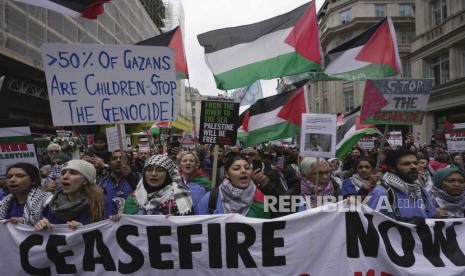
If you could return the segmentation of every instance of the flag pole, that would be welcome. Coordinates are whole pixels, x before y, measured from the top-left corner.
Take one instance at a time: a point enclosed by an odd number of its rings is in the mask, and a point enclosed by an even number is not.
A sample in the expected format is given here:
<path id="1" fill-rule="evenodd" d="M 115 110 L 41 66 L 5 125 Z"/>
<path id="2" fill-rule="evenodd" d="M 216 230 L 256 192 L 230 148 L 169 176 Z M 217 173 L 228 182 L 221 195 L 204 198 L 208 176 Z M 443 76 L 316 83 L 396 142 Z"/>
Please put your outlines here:
<path id="1" fill-rule="evenodd" d="M 214 147 L 214 154 L 212 176 L 212 187 L 213 189 L 216 185 L 216 182 L 218 160 L 218 151 L 219 147 L 218 144 L 215 144 Z"/>
<path id="2" fill-rule="evenodd" d="M 386 137 L 388 130 L 388 124 L 386 124 L 385 127 L 383 135 L 383 138 L 381 142 L 380 148 L 378 154 L 376 165 L 375 171 L 378 172 L 382 154 L 384 153 L 384 146 L 387 139 Z"/>
<path id="3" fill-rule="evenodd" d="M 318 187 L 320 175 L 319 174 L 320 161 L 320 157 L 317 157 L 317 158 L 316 164 L 317 162 L 316 170 L 317 168 L 316 176 L 316 180 L 314 184 L 313 182 L 315 191 L 315 195 L 316 205 L 318 202 L 317 198 L 318 196 Z M 318 207 L 317 205 L 314 206 Z"/>

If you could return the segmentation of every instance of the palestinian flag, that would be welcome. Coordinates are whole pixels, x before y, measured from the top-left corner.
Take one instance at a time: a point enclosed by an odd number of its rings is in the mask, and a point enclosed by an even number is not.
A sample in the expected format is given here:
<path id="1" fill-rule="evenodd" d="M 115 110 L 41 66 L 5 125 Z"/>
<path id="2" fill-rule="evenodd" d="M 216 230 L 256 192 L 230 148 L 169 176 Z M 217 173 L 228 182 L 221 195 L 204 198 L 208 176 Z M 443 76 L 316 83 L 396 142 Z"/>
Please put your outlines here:
<path id="1" fill-rule="evenodd" d="M 391 18 L 389 16 L 369 29 L 365 32 L 328 52 L 325 61 L 326 66 L 325 70 L 325 74 L 331 78 L 335 79 L 350 80 L 355 80 L 376 79 L 394 76 L 401 73 L 401 66 L 394 27 Z"/>
<path id="2" fill-rule="evenodd" d="M 345 117 L 344 124 L 340 126 L 337 132 L 337 138 L 336 157 L 342 160 L 349 154 L 353 146 L 357 144 L 359 140 L 363 138 L 366 135 L 379 134 L 379 132 L 374 126 L 368 125 L 362 125 L 360 122 L 359 109 L 353 112 Z"/>
<path id="3" fill-rule="evenodd" d="M 213 74 L 218 88 L 223 90 L 247 86 L 260 79 L 270 79 L 312 71 L 320 71 L 320 51 L 315 4 L 315 0 L 289 12 L 254 24 L 215 30 L 198 35 L 199 44 L 204 47 L 206 62 Z"/>
<path id="4" fill-rule="evenodd" d="M 97 16 L 104 12 L 104 4 L 109 2 L 112 0 L 16 0 L 14 1 L 25 3 L 25 4 L 37 6 L 52 10 L 65 15 L 73 17 L 81 17 L 89 19 L 97 19 Z"/>
<path id="5" fill-rule="evenodd" d="M 446 119 L 444 126 L 444 130 L 446 133 L 455 132 L 465 132 L 465 123 L 452 123 L 450 122 Z"/>
<path id="6" fill-rule="evenodd" d="M 301 114 L 308 112 L 307 102 L 305 89 L 306 85 L 296 90 L 261 99 L 250 107 L 248 113 L 245 113 L 243 120 L 243 129 L 248 132 L 245 142 L 245 146 L 250 146 L 265 142 L 284 139 L 295 136 L 300 133 L 301 124 Z"/>
<path id="7" fill-rule="evenodd" d="M 168 47 L 174 50 L 175 56 L 175 61 L 176 75 L 177 79 L 188 79 L 189 77 L 186 58 L 183 44 L 182 33 L 179 26 L 174 29 L 168 32 L 162 34 L 137 43 L 136 45 L 157 46 L 163 46 Z"/>

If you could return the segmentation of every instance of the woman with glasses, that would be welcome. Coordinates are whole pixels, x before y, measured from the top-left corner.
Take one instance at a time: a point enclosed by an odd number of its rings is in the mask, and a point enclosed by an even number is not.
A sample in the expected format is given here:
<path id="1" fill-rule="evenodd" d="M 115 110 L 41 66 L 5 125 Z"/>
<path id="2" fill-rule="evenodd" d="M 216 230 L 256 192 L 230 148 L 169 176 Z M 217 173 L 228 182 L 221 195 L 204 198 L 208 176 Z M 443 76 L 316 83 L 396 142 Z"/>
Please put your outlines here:
<path id="1" fill-rule="evenodd" d="M 127 199 L 125 203 L 123 213 L 126 214 L 151 215 L 188 215 L 192 213 L 192 199 L 188 190 L 180 184 L 181 179 L 176 164 L 168 157 L 164 155 L 154 155 L 146 161 L 143 171 L 143 177 L 139 182 L 135 190 Z"/>
<path id="2" fill-rule="evenodd" d="M 268 178 L 261 172 L 257 171 L 252 171 L 252 167 L 245 158 L 238 154 L 229 153 L 224 164 L 225 170 L 225 177 L 218 187 L 216 187 L 202 197 L 198 205 L 198 214 L 204 215 L 207 214 L 223 214 L 234 213 L 241 214 L 248 217 L 261 218 L 271 218 L 270 213 L 264 211 L 264 194 L 256 187 Z M 252 177 L 258 181 L 253 182 Z"/>
<path id="3" fill-rule="evenodd" d="M 32 226 L 40 220 L 45 209 L 52 196 L 52 193 L 44 192 L 41 188 L 41 182 L 39 173 L 39 169 L 32 165 L 27 163 L 18 163 L 9 167 L 6 172 L 7 180 L 7 187 L 10 193 L 0 202 L 0 219 L 6 219 L 8 222 L 17 224 L 20 223 Z"/>
<path id="4" fill-rule="evenodd" d="M 465 209 L 465 195 L 464 191 L 465 187 L 465 173 L 456 168 L 446 168 L 438 171 L 433 178 L 433 186 L 430 191 L 433 199 L 433 203 L 440 217 L 459 218 L 463 218 Z"/>
<path id="5" fill-rule="evenodd" d="M 192 197 L 194 214 L 198 213 L 197 212 L 197 205 L 200 200 L 211 188 L 211 182 L 204 172 L 199 168 L 199 159 L 195 152 L 187 151 L 183 151 L 178 154 L 177 159 L 179 164 L 179 168 L 181 176 L 181 184 L 187 189 L 188 189 Z"/>
<path id="6" fill-rule="evenodd" d="M 309 208 L 315 208 L 324 201 L 324 197 L 337 197 L 339 193 L 338 185 L 332 182 L 330 177 L 331 173 L 331 168 L 328 162 L 324 160 L 322 160 L 318 163 L 316 158 L 310 157 L 305 157 L 300 165 L 301 175 L 301 194 L 305 199 L 305 204 L 299 207 L 298 211 L 303 211 Z"/>
<path id="7" fill-rule="evenodd" d="M 354 161 L 355 172 L 350 178 L 346 179 L 342 182 L 342 186 L 341 193 L 344 198 L 348 196 L 357 195 L 365 197 L 373 188 L 380 179 L 380 174 L 375 173 L 376 161 L 370 158 L 366 157 L 360 157 Z"/>

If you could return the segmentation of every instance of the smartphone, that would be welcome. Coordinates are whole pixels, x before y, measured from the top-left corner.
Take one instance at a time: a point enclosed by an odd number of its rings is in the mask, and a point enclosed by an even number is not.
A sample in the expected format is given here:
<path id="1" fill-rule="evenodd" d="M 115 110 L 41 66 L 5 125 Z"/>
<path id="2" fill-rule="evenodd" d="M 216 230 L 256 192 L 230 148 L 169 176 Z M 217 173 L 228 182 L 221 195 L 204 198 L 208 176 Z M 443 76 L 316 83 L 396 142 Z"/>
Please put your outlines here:
<path id="1" fill-rule="evenodd" d="M 263 170 L 263 164 L 261 160 L 252 160 L 252 166 L 253 170 L 260 169 L 262 172 Z"/>

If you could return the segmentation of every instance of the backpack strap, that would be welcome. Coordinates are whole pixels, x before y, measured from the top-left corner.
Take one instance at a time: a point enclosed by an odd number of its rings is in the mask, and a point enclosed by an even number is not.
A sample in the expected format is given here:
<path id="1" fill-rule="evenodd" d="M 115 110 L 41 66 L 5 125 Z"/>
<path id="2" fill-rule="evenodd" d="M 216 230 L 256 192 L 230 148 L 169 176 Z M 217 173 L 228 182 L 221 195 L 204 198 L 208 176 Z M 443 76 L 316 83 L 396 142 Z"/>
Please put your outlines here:
<path id="1" fill-rule="evenodd" d="M 218 197 L 219 187 L 217 186 L 212 189 L 211 189 L 209 198 L 208 207 L 210 214 L 214 214 L 216 210 L 217 203 Z"/>

